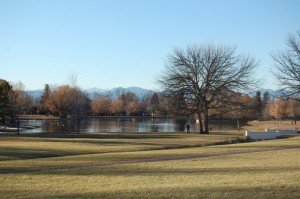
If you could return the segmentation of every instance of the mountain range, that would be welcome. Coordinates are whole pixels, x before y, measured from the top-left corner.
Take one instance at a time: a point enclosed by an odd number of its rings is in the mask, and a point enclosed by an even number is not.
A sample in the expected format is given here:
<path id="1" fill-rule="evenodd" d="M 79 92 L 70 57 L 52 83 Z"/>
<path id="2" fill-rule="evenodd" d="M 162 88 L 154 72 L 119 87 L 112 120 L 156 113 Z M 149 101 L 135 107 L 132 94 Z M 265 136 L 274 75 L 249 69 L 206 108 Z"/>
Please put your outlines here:
<path id="1" fill-rule="evenodd" d="M 103 95 L 109 95 L 112 99 L 116 99 L 122 94 L 129 92 L 133 93 L 140 99 L 151 93 L 153 93 L 153 91 L 151 90 L 138 87 L 130 87 L 126 88 L 120 87 L 116 87 L 118 88 L 109 89 L 93 88 L 85 90 L 87 91 L 87 92 L 90 96 L 92 98 L 96 96 Z"/>
<path id="2" fill-rule="evenodd" d="M 121 94 L 129 92 L 136 94 L 136 96 L 140 99 L 141 99 L 145 96 L 150 93 L 153 93 L 153 91 L 151 90 L 138 87 L 130 87 L 126 88 L 120 87 L 116 87 L 118 88 L 106 89 L 96 88 L 92 88 L 84 90 L 84 91 L 88 93 L 88 95 L 92 98 L 96 96 L 107 95 L 111 96 L 114 99 L 118 98 Z M 36 90 L 30 90 L 26 91 L 28 94 L 34 98 L 38 98 L 42 95 L 43 91 L 42 89 L 38 89 Z"/>
<path id="3" fill-rule="evenodd" d="M 87 89 L 85 90 L 91 98 L 98 96 L 108 95 L 114 99 L 118 98 L 121 94 L 129 92 L 136 94 L 136 96 L 140 99 L 141 99 L 148 94 L 150 94 L 154 92 L 153 90 L 146 89 L 139 87 L 130 87 L 126 88 L 120 87 L 109 89 L 103 89 L 94 87 L 94 88 Z M 265 92 L 269 92 L 270 96 L 274 96 L 272 97 L 279 96 L 281 92 L 282 93 L 280 90 L 264 89 L 263 88 L 258 90 L 261 92 L 262 97 Z M 39 90 L 31 90 L 27 91 L 28 94 L 34 98 L 38 98 L 42 95 L 43 91 L 42 89 L 37 89 Z M 256 91 L 252 91 L 254 92 L 249 92 L 248 95 L 252 97 L 256 95 Z"/>

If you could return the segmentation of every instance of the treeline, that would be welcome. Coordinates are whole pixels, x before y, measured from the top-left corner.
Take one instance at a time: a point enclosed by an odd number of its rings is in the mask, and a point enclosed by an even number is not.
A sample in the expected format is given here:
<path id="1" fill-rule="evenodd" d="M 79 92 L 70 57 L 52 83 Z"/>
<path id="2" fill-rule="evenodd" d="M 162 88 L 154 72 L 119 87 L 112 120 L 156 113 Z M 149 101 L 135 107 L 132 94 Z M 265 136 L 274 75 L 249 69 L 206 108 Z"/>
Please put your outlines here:
<path id="1" fill-rule="evenodd" d="M 25 86 L 21 83 L 11 84 L 4 80 L 0 80 L 0 109 L 1 123 L 5 123 L 8 118 L 13 124 L 19 114 L 44 114 L 57 116 L 63 118 L 70 116 L 76 119 L 85 116 L 178 116 L 189 116 L 193 115 L 189 107 L 189 103 L 179 96 L 175 98 L 168 98 L 164 92 L 153 92 L 148 94 L 141 98 L 137 98 L 136 94 L 130 92 L 120 93 L 117 98 L 113 98 L 109 93 L 100 95 L 96 93 L 91 97 L 84 91 L 76 86 L 64 85 L 52 88 L 47 84 L 44 89 L 41 97 L 36 99 L 32 98 L 25 90 Z M 255 96 L 244 95 L 239 93 L 231 93 L 231 98 L 235 101 L 234 105 L 229 106 L 224 104 L 215 109 L 209 110 L 209 115 L 211 119 L 243 119 L 247 120 L 251 119 L 268 118 L 297 118 L 300 114 L 299 101 L 292 100 L 281 97 L 275 97 L 266 92 L 262 94 L 258 91 Z"/>

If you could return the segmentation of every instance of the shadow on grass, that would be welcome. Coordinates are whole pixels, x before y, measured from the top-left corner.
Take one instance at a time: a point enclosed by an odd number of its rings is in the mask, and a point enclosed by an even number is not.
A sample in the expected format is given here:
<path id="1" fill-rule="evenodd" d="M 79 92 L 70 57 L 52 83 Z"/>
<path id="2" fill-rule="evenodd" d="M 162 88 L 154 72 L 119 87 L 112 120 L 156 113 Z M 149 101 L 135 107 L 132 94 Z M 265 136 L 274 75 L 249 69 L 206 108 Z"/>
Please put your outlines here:
<path id="1" fill-rule="evenodd" d="M 104 176 L 113 177 L 122 176 L 120 177 L 129 176 L 127 177 L 136 176 L 157 176 L 161 177 L 168 176 L 174 176 L 178 175 L 180 176 L 193 175 L 191 176 L 198 175 L 213 175 L 228 174 L 233 176 L 236 175 L 241 175 L 245 174 L 250 175 L 251 173 L 255 174 L 263 174 L 272 172 L 273 174 L 287 171 L 292 172 L 296 172 L 300 170 L 296 166 L 282 167 L 242 167 L 230 168 L 226 167 L 212 168 L 182 168 L 184 169 L 179 168 L 173 169 L 175 168 L 171 168 L 162 169 L 164 168 L 155 169 L 151 169 L 147 168 L 139 167 L 135 165 L 134 169 L 130 168 L 130 166 L 121 167 L 117 168 L 114 167 L 110 168 L 104 168 L 74 169 L 70 170 L 50 171 L 41 175 L 46 175 L 52 176 L 50 175 L 71 176 Z M 39 173 L 32 173 L 32 175 L 40 175 Z"/>
<path id="2" fill-rule="evenodd" d="M 7 147 L 5 148 L 0 148 L 0 161 L 13 160 L 33 159 L 44 158 L 56 157 L 60 157 L 70 155 L 78 155 L 81 153 L 73 153 L 61 150 L 62 151 L 45 150 L 33 149 L 29 149 L 11 148 L 12 147 L 8 148 Z"/>
<path id="3" fill-rule="evenodd" d="M 119 187 L 112 191 L 103 190 L 102 184 L 94 184 L 94 190 L 89 192 L 89 188 L 84 186 L 79 190 L 77 190 L 72 193 L 65 193 L 67 190 L 48 190 L 46 191 L 42 190 L 36 191 L 33 186 L 32 189 L 23 191 L 21 190 L 9 190 L 9 189 L 1 191 L 3 196 L 12 196 L 15 198 L 76 198 L 108 198 L 123 199 L 142 198 L 146 199 L 159 198 L 211 198 L 217 199 L 232 198 L 254 199 L 252 198 L 277 199 L 292 199 L 300 197 L 299 187 L 294 186 L 290 187 L 282 185 L 274 186 L 267 186 L 247 187 L 247 185 L 227 186 L 226 185 L 219 187 L 214 186 L 212 187 L 194 186 L 188 187 L 185 185 L 181 186 L 169 186 L 165 184 L 160 187 L 159 186 L 153 187 L 138 187 L 125 190 L 125 188 Z"/>
<path id="4" fill-rule="evenodd" d="M 233 137 L 229 135 L 225 137 L 218 135 L 199 135 L 195 134 L 191 135 L 187 135 L 182 133 L 105 133 L 89 134 L 55 133 L 39 133 L 37 134 L 23 134 L 19 135 L 15 134 L 0 134 L 0 137 L 12 139 L 17 138 L 39 138 L 42 140 L 33 140 L 36 142 L 49 142 L 68 143 L 89 144 L 105 146 L 116 145 L 146 146 L 146 148 L 152 149 L 153 147 L 156 149 L 170 149 L 177 148 L 198 147 L 212 145 L 230 144 L 235 142 L 240 137 Z M 27 140 L 22 140 L 25 142 Z"/>

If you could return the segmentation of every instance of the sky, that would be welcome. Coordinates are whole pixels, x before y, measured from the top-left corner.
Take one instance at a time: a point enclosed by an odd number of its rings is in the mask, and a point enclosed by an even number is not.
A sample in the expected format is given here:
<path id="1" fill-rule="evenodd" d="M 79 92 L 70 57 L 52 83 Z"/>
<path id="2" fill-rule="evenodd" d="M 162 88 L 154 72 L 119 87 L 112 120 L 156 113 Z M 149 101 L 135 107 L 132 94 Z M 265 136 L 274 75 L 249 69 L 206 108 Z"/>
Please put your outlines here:
<path id="1" fill-rule="evenodd" d="M 287 49 L 286 41 L 289 33 L 294 33 L 300 30 L 300 0 L 295 0 L 0 0 L 0 79 L 4 79 L 10 82 L 22 82 L 27 90 L 43 89 L 45 84 L 58 85 L 69 83 L 72 75 L 77 77 L 77 83 L 81 88 L 86 89 L 97 87 L 103 89 L 136 86 L 148 89 L 160 89 L 155 79 L 163 71 L 167 56 L 176 48 L 184 48 L 192 44 L 209 44 L 236 46 L 238 54 L 248 54 L 259 60 L 256 76 L 262 80 L 261 88 L 277 89 L 277 82 L 271 74 L 274 63 L 271 57 L 272 52 Z"/>

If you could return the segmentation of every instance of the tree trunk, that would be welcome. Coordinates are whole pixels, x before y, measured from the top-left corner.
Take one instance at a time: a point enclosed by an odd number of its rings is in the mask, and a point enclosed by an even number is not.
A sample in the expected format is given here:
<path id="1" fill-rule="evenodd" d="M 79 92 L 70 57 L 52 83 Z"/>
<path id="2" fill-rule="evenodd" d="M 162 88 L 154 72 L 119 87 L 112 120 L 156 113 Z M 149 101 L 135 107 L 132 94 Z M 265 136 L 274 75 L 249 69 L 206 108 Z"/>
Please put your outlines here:
<path id="1" fill-rule="evenodd" d="M 203 134 L 204 133 L 203 128 L 203 124 L 202 119 L 201 112 L 198 112 L 198 116 L 200 128 L 200 134 Z"/>
<path id="2" fill-rule="evenodd" d="M 4 126 L 5 124 L 5 118 L 6 120 L 5 116 L 2 116 L 1 118 L 1 122 Z"/>
<path id="3" fill-rule="evenodd" d="M 206 97 L 204 97 L 205 108 L 204 113 L 204 121 L 205 129 L 204 134 L 209 134 L 209 123 L 208 108 L 208 103 Z"/>
<path id="4" fill-rule="evenodd" d="M 204 121 L 205 129 L 204 134 L 209 134 L 209 119 L 207 111 L 205 112 Z"/>

